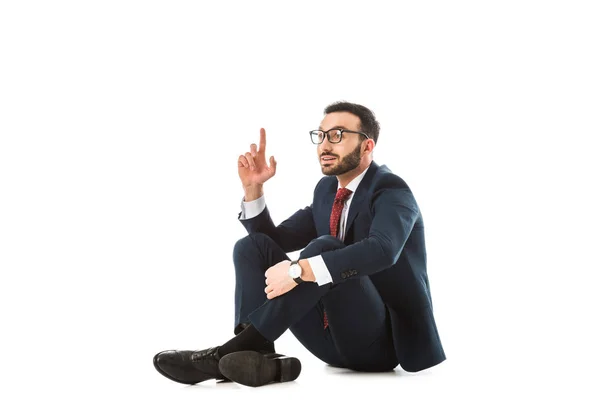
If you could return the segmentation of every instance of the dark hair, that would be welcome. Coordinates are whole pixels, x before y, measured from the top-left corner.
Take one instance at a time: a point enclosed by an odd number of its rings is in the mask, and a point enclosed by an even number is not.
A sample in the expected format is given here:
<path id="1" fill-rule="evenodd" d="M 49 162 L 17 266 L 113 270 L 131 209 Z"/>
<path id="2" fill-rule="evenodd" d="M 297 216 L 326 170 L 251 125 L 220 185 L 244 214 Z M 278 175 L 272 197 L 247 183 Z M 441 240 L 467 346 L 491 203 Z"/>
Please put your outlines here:
<path id="1" fill-rule="evenodd" d="M 327 114 L 335 112 L 348 112 L 357 116 L 360 120 L 360 130 L 371 138 L 377 143 L 380 127 L 378 121 L 377 121 L 373 112 L 367 108 L 361 105 L 347 102 L 339 101 L 341 102 L 336 102 L 329 105 L 325 108 L 324 113 Z"/>

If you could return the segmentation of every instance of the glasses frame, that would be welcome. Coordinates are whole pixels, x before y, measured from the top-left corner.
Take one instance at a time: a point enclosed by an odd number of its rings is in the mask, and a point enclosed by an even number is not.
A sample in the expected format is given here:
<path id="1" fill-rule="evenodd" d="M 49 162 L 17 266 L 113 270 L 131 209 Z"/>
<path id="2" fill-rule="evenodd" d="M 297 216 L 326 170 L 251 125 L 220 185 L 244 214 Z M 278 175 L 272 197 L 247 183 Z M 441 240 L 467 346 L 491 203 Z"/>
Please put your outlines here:
<path id="1" fill-rule="evenodd" d="M 362 132 L 356 131 L 340 128 L 333 128 L 327 131 L 319 130 L 312 130 L 309 132 L 311 139 L 312 143 L 317 145 L 323 143 L 326 137 L 329 142 L 333 144 L 340 143 L 343 139 L 344 133 L 353 133 L 363 135 L 366 139 L 370 139 L 368 135 Z M 340 131 L 340 140 L 335 142 L 331 140 L 330 136 L 330 132 L 335 130 L 336 131 Z M 323 137 L 321 141 L 317 143 L 314 142 L 313 137 L 315 133 L 317 133 L 316 137 L 318 138 L 318 133 L 323 133 Z"/>

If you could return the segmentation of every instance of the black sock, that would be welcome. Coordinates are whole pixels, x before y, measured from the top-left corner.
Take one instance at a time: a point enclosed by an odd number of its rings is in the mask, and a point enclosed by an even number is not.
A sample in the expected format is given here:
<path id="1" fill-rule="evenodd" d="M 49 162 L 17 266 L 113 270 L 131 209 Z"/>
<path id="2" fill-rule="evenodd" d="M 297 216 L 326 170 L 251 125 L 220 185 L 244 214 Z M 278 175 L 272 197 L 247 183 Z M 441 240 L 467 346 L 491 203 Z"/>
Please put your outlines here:
<path id="1" fill-rule="evenodd" d="M 218 353 L 220 357 L 233 352 L 248 350 L 267 352 L 274 352 L 274 343 L 263 337 L 256 329 L 253 325 L 248 325 L 244 330 L 224 344 L 219 347 Z"/>

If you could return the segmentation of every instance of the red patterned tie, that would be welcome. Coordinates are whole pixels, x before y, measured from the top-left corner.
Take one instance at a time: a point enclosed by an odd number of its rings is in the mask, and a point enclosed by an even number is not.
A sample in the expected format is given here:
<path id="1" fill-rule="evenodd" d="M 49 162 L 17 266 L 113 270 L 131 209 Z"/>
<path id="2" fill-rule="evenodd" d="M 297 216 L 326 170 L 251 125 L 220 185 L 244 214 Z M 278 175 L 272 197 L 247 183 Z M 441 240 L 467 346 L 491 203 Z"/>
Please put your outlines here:
<path id="1" fill-rule="evenodd" d="M 338 230 L 339 228 L 341 215 L 346 201 L 352 193 L 352 191 L 345 188 L 339 188 L 334 201 L 330 218 L 330 232 L 333 237 L 338 237 Z M 327 315 L 324 311 L 324 329 L 328 328 L 328 320 Z"/>

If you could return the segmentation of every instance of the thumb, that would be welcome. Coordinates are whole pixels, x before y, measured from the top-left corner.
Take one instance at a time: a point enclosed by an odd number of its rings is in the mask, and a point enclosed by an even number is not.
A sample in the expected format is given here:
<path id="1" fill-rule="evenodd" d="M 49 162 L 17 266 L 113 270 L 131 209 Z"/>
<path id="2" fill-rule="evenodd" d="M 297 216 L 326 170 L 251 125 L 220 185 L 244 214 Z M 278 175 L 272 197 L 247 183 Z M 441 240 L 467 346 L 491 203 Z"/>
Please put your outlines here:
<path id="1" fill-rule="evenodd" d="M 275 160 L 274 156 L 271 156 L 270 159 L 270 169 L 272 169 L 273 175 L 275 174 L 276 170 L 277 162 Z"/>

